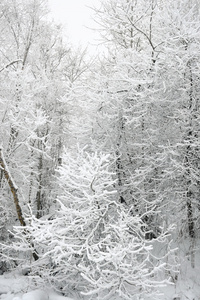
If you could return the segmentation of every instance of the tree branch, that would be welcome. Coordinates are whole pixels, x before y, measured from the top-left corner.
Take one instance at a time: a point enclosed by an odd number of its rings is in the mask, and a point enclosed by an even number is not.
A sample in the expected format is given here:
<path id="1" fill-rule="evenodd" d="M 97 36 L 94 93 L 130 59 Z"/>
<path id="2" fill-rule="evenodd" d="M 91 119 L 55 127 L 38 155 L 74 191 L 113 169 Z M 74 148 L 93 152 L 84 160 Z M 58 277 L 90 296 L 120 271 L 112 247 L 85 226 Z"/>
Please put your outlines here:
<path id="1" fill-rule="evenodd" d="M 143 31 L 134 24 L 130 18 L 128 18 L 128 19 L 133 27 L 139 32 L 145 36 L 153 50 L 154 52 L 155 48 L 155 47 L 152 42 L 150 37 Z"/>
<path id="2" fill-rule="evenodd" d="M 1 72 L 10 66 L 18 62 L 22 62 L 22 60 L 21 59 L 17 59 L 17 60 L 11 62 L 5 66 L 1 69 L 0 68 L 0 72 Z"/>

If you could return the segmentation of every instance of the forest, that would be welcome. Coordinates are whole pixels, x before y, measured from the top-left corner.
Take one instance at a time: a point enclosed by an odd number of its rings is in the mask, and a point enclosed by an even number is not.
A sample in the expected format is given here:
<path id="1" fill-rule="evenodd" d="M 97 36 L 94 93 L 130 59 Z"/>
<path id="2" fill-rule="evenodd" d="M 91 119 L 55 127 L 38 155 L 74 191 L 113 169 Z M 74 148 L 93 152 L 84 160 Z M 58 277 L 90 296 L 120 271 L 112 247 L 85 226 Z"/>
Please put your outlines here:
<path id="1" fill-rule="evenodd" d="M 0 299 L 11 300 L 83 299 L 92 300 L 200 300 L 200 122 L 200 4 L 198 0 L 101 0 L 101 6 L 93 9 L 93 16 L 98 25 L 102 42 L 107 50 L 103 55 L 92 55 L 85 49 L 71 45 L 63 36 L 62 26 L 50 20 L 47 0 L 0 0 Z M 50 288 L 59 298 L 40 296 Z M 9 288 L 5 283 L 8 278 Z"/>

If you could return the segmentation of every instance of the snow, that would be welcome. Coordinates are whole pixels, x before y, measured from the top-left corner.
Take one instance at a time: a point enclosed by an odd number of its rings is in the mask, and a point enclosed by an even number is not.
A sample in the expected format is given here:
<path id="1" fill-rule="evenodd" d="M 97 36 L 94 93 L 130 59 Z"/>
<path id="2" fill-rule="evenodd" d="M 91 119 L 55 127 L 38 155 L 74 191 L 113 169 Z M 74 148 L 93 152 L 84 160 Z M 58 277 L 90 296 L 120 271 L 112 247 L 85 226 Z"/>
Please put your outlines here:
<path id="1" fill-rule="evenodd" d="M 47 289 L 36 289 L 28 292 L 24 292 L 28 287 L 28 281 L 27 276 L 18 276 L 18 278 L 12 275 L 7 278 L 3 275 L 0 278 L 0 300 L 77 300 L 71 298 L 60 295 L 51 290 Z M 167 286 L 162 291 L 164 296 L 160 296 L 160 300 L 197 300 L 200 294 L 200 286 L 191 281 L 185 278 L 179 282 L 175 285 Z M 186 273 L 185 276 L 189 276 Z M 153 299 L 147 299 L 150 300 L 155 300 Z M 122 300 L 121 298 L 117 300 Z"/>
<path id="2" fill-rule="evenodd" d="M 71 298 L 62 296 L 55 293 L 51 291 L 52 292 L 50 292 L 43 290 L 35 290 L 19 295 L 15 295 L 10 293 L 6 293 L 0 294 L 0 299 L 5 300 L 74 300 Z"/>
<path id="3" fill-rule="evenodd" d="M 28 289 L 29 281 L 27 276 L 22 276 L 19 274 L 6 274 L 1 276 L 0 277 L 0 300 L 76 300 L 71 298 L 62 296 L 49 289 L 36 289 L 31 291 L 27 291 Z"/>
<path id="4" fill-rule="evenodd" d="M 9 294 L 4 294 L 0 295 L 0 299 L 5 300 L 74 300 L 72 299 L 67 297 L 61 296 L 55 293 L 51 292 L 50 293 L 42 290 L 35 290 L 24 294 L 20 296 L 14 296 L 13 294 L 7 293 Z"/>
<path id="5" fill-rule="evenodd" d="M 200 300 L 200 249 L 200 242 L 198 239 L 194 246 L 196 250 L 195 256 L 191 260 L 191 253 L 188 252 L 194 250 L 190 248 L 190 240 L 182 240 L 177 251 L 177 256 L 179 259 L 180 267 L 180 271 L 176 278 L 171 278 L 172 284 L 165 287 L 160 288 L 161 295 L 159 300 Z M 22 275 L 24 271 L 27 267 L 22 266 L 24 268 L 0 275 L 0 300 L 78 300 L 75 298 L 71 298 L 62 296 L 55 292 L 47 286 L 39 289 L 35 284 L 35 289 L 31 281 L 31 277 Z M 150 297 L 146 299 L 144 297 L 143 300 L 156 300 Z M 194 268 L 190 261 L 194 261 Z M 125 300 L 122 298 L 114 299 L 117 300 Z M 108 300 L 114 300 L 112 297 Z M 95 300 L 94 298 L 91 299 Z"/>
<path id="6" fill-rule="evenodd" d="M 11 172 L 10 174 L 9 169 L 7 165 L 6 161 L 4 157 L 3 151 L 3 147 L 4 146 L 0 145 L 0 157 L 2 162 L 1 169 L 2 169 L 6 172 L 7 172 L 9 178 L 12 183 L 13 186 L 16 191 L 18 190 L 18 187 L 15 182 L 13 178 L 12 177 Z"/>

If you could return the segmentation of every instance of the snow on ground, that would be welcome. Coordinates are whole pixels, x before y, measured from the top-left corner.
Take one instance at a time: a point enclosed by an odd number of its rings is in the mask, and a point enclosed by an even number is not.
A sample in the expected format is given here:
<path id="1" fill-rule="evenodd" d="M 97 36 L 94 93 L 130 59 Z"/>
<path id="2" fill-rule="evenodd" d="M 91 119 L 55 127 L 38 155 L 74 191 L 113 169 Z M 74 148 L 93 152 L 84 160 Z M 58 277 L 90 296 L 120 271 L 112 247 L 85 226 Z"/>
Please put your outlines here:
<path id="1" fill-rule="evenodd" d="M 177 255 L 179 266 L 180 271 L 177 275 L 177 279 L 171 282 L 174 284 L 162 288 L 161 291 L 164 295 L 159 300 L 200 300 L 200 240 L 194 240 L 193 246 L 191 240 L 181 238 L 174 246 L 175 249 L 178 245 Z"/>
<path id="2" fill-rule="evenodd" d="M 51 290 L 47 290 L 37 289 L 30 291 L 28 291 L 29 287 L 29 280 L 28 276 L 23 276 L 19 274 L 15 273 L 10 273 L 12 274 L 5 274 L 1 276 L 0 277 L 0 300 L 75 300 L 73 299 L 68 297 L 64 297 L 60 295 L 57 294 Z"/>
<path id="3" fill-rule="evenodd" d="M 0 295 L 0 299 L 5 300 L 72 300 L 72 299 L 67 297 L 61 296 L 53 292 L 49 292 L 41 290 L 36 290 L 23 294 L 16 295 L 9 293 Z"/>
<path id="4" fill-rule="evenodd" d="M 172 280 L 172 284 L 167 286 L 160 289 L 160 291 L 163 295 L 158 300 L 200 300 L 200 241 L 196 241 L 192 248 L 190 242 L 186 240 L 185 241 L 181 240 L 179 243 L 179 250 L 177 250 L 177 254 L 178 262 L 180 265 L 180 273 L 178 274 L 176 279 Z M 20 273 L 19 270 L 11 273 L 5 273 L 0 276 L 0 300 L 73 300 L 70 298 L 61 296 L 57 294 L 51 290 L 45 288 L 37 289 L 36 285 L 33 286 L 33 280 L 28 276 L 24 276 L 22 270 Z M 149 300 L 155 300 L 154 298 Z"/>
<path id="5" fill-rule="evenodd" d="M 51 290 L 46 290 L 38 289 L 27 292 L 23 292 L 27 289 L 27 277 L 22 277 L 22 276 L 17 279 L 13 277 L 7 278 L 0 276 L 0 300 L 76 300 L 71 298 L 62 296 L 56 293 Z M 176 285 L 168 286 L 162 289 L 163 294 L 160 298 L 160 300 L 200 300 L 200 287 L 196 284 L 190 280 L 188 281 L 183 280 L 183 281 L 177 283 Z M 150 299 L 153 300 L 155 299 Z"/>
<path id="6" fill-rule="evenodd" d="M 65 297 L 57 294 L 53 292 L 51 292 L 40 290 L 35 290 L 30 292 L 22 294 L 13 294 L 9 292 L 9 293 L 4 294 L 0 294 L 0 299 L 3 300 L 74 300 L 71 298 Z"/>

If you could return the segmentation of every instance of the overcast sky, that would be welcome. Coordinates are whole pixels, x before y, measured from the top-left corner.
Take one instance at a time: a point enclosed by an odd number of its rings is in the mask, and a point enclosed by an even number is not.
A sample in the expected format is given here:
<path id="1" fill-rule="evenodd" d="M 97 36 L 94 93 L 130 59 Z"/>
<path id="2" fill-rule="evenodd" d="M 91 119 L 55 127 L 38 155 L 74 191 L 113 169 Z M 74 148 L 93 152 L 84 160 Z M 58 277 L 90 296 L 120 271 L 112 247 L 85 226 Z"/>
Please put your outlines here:
<path id="1" fill-rule="evenodd" d="M 66 28 L 66 32 L 70 39 L 74 44 L 78 45 L 79 43 L 85 46 L 89 43 L 90 44 L 94 44 L 96 39 L 98 39 L 98 35 L 92 30 L 85 28 L 88 27 L 95 27 L 95 23 L 92 19 L 91 14 L 92 16 L 92 10 L 88 7 L 95 7 L 93 6 L 100 7 L 100 0 L 49 0 L 50 6 L 54 20 L 57 22 L 61 22 Z"/>

